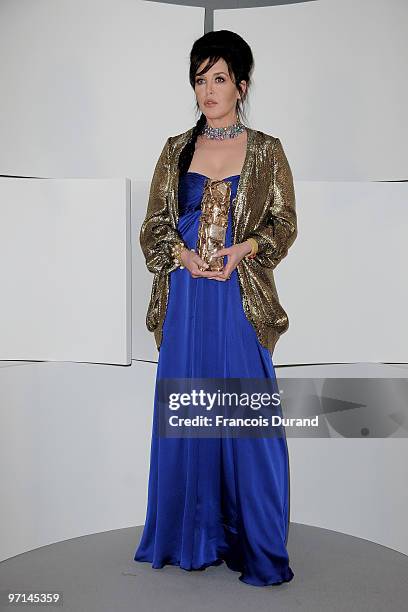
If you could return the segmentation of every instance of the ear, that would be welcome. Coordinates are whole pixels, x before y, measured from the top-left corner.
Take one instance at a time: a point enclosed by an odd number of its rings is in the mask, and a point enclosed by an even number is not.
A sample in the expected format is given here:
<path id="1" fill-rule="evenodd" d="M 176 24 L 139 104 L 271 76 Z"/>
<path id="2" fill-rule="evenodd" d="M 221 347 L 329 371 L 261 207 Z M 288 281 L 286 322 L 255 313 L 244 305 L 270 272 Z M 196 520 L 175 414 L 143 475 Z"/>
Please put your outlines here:
<path id="1" fill-rule="evenodd" d="M 241 84 L 243 90 L 243 94 L 245 94 L 247 89 L 247 82 L 244 80 L 243 79 L 240 83 L 240 86 Z M 238 97 L 241 99 L 241 96 Z"/>

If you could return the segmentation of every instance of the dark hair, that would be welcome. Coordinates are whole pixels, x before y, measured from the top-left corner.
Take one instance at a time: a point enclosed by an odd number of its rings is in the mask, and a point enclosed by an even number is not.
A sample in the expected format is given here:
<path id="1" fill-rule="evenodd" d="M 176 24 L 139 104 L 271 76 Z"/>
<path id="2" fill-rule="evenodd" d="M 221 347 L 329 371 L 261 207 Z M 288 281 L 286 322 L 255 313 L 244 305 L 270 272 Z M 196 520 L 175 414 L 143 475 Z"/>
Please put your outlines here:
<path id="1" fill-rule="evenodd" d="M 240 102 L 246 99 L 248 89 L 251 80 L 250 76 L 254 62 L 251 48 L 241 36 L 229 30 L 209 31 L 194 42 L 190 55 L 190 63 L 189 78 L 191 86 L 195 89 L 195 80 L 198 69 L 202 62 L 208 59 L 207 63 L 199 75 L 205 74 L 220 58 L 224 59 L 228 67 L 228 71 L 238 90 L 241 94 L 241 101 L 237 100 L 236 110 L 240 121 L 244 123 L 245 113 Z M 206 114 L 201 113 L 189 140 L 180 153 L 178 165 L 180 175 L 186 173 L 191 163 L 195 148 L 197 137 L 206 123 Z M 245 80 L 247 84 L 247 90 L 243 92 L 240 85 L 240 80 Z M 199 112 L 199 106 L 196 101 L 196 108 Z"/>

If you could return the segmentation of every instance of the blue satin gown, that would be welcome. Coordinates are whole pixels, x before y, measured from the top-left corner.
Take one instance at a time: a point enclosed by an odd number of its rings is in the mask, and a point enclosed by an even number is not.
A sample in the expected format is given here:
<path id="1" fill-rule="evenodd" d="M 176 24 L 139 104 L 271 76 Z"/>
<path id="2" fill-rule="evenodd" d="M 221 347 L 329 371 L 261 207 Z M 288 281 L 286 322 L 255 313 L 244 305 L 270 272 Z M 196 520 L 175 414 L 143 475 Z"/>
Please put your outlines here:
<path id="1" fill-rule="evenodd" d="M 286 437 L 264 438 L 167 438 L 158 436 L 158 405 L 155 395 L 148 490 L 148 502 L 144 530 L 133 560 L 151 563 L 153 568 L 160 568 L 167 564 L 176 565 L 186 570 L 196 570 L 225 562 L 229 568 L 240 573 L 239 580 L 250 585 L 262 586 L 290 581 L 294 576 L 287 553 L 289 484 L 288 455 Z M 236 268 L 227 282 L 192 277 L 187 269 L 178 268 L 170 273 L 170 289 L 157 370 L 157 378 L 220 377 L 276 377 L 270 352 L 259 343 L 254 328 L 244 314 Z M 204 185 L 207 176 L 191 171 L 179 178 L 179 218 L 178 229 L 188 248 L 196 248 Z M 235 197 L 240 175 L 234 175 L 223 179 L 231 181 L 231 199 Z M 225 245 L 232 245 L 231 205 Z"/>

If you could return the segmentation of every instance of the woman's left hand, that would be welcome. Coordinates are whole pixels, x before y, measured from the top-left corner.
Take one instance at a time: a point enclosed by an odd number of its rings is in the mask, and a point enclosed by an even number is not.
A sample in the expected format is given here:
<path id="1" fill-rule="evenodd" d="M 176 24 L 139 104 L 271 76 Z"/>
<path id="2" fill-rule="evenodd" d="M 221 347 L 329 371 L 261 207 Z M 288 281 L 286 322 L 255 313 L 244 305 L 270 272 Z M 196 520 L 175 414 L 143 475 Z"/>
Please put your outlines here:
<path id="1" fill-rule="evenodd" d="M 227 264 L 224 267 L 223 271 L 218 272 L 214 272 L 214 276 L 212 278 L 216 280 L 225 281 L 229 279 L 233 271 L 244 257 L 251 252 L 251 245 L 249 241 L 244 241 L 244 242 L 220 249 L 215 254 L 217 257 L 222 256 L 228 256 Z"/>

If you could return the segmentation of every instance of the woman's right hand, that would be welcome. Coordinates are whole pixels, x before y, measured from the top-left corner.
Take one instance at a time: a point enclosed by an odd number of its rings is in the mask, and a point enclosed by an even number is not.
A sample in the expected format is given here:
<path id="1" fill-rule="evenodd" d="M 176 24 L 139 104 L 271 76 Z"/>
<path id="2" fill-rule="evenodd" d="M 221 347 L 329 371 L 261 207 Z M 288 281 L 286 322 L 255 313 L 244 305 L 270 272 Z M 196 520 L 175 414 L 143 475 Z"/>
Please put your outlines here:
<path id="1" fill-rule="evenodd" d="M 198 278 L 202 277 L 209 278 L 214 278 L 218 277 L 222 273 L 215 271 L 209 271 L 205 270 L 203 271 L 199 269 L 199 266 L 207 268 L 209 267 L 207 263 L 202 260 L 196 252 L 185 247 L 181 250 L 180 257 L 183 266 L 188 269 L 190 273 L 193 278 Z"/>

